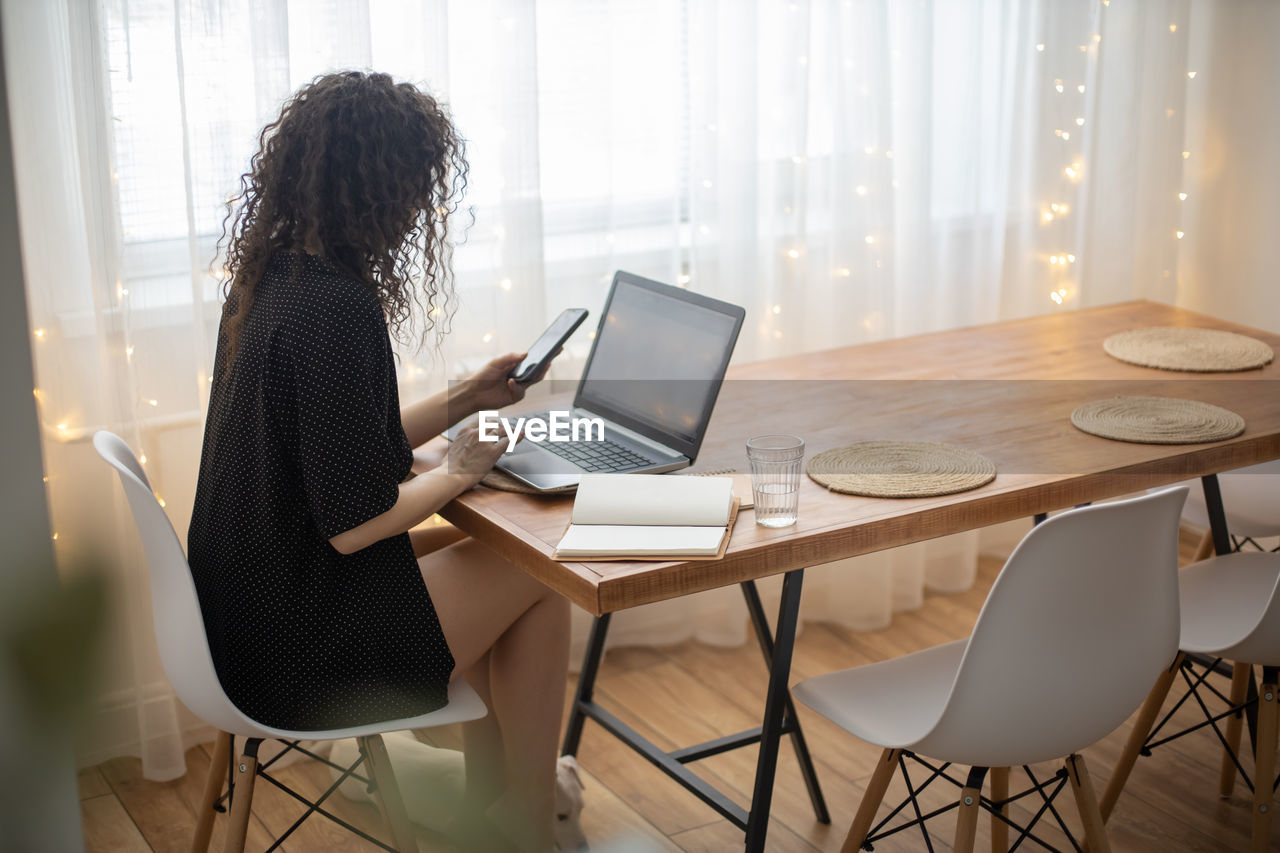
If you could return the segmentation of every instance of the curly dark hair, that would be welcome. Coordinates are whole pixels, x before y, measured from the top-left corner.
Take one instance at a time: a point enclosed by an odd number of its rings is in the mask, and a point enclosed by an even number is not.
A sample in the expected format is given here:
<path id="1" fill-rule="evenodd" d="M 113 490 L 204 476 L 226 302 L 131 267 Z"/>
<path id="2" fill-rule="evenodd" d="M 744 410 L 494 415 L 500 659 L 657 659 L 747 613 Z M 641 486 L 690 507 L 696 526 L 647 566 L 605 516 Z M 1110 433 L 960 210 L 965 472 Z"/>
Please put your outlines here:
<path id="1" fill-rule="evenodd" d="M 346 71 L 317 76 L 286 102 L 278 118 L 262 130 L 249 170 L 240 177 L 240 192 L 228 201 L 219 248 L 225 268 L 223 313 L 228 367 L 234 359 L 243 324 L 253 302 L 256 286 L 273 255 L 283 252 L 318 255 L 341 272 L 365 284 L 379 298 L 393 333 L 404 343 L 422 342 L 429 331 L 444 335 L 454 306 L 448 221 L 457 210 L 468 179 L 463 142 L 439 102 L 409 83 L 396 83 L 386 74 Z"/>

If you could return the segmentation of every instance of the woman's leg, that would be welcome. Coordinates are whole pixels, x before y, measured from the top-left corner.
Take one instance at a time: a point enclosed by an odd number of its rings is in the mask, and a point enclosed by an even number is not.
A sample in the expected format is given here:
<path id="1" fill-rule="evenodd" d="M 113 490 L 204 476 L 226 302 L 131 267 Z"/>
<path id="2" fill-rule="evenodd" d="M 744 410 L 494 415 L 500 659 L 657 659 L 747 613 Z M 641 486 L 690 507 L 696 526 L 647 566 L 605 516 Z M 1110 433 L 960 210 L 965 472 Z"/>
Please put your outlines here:
<path id="1" fill-rule="evenodd" d="M 457 667 L 466 676 L 488 657 L 489 703 L 499 731 L 505 787 L 501 805 L 504 816 L 516 818 L 522 850 L 551 850 L 555 788 L 555 761 L 567 679 L 569 628 L 568 602 L 475 541 L 466 540 L 427 555 L 419 563 Z M 478 729 L 484 749 L 494 744 Z"/>
<path id="2" fill-rule="evenodd" d="M 436 524 L 428 521 L 409 531 L 410 538 L 415 556 L 419 558 L 466 538 L 466 534 L 447 523 Z"/>
<path id="3" fill-rule="evenodd" d="M 501 731 L 495 714 L 491 713 L 486 717 L 462 724 L 462 731 L 464 742 L 466 773 L 466 790 L 462 811 L 464 815 L 482 815 L 499 797 L 505 788 L 505 755 Z M 463 676 L 482 698 L 488 708 L 493 706 L 490 678 L 491 653 L 486 653 L 469 669 L 463 671 Z"/>

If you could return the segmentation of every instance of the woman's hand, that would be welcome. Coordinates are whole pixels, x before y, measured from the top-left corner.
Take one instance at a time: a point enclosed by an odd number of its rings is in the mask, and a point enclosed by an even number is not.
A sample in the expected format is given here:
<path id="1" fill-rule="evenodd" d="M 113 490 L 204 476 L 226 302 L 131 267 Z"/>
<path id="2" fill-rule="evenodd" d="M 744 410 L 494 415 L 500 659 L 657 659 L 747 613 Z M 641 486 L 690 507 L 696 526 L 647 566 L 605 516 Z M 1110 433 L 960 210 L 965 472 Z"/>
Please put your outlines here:
<path id="1" fill-rule="evenodd" d="M 522 400 L 528 387 L 543 379 L 549 367 L 551 361 L 527 383 L 520 384 L 509 377 L 510 372 L 523 361 L 528 353 L 508 353 L 492 360 L 483 368 L 467 380 L 471 411 L 495 410 Z"/>
<path id="2" fill-rule="evenodd" d="M 473 419 L 461 427 L 450 445 L 444 467 L 440 470 L 465 482 L 464 490 L 476 484 L 490 471 L 509 445 L 509 438 L 503 434 L 495 442 L 481 441 L 479 437 L 479 425 L 477 420 Z"/>

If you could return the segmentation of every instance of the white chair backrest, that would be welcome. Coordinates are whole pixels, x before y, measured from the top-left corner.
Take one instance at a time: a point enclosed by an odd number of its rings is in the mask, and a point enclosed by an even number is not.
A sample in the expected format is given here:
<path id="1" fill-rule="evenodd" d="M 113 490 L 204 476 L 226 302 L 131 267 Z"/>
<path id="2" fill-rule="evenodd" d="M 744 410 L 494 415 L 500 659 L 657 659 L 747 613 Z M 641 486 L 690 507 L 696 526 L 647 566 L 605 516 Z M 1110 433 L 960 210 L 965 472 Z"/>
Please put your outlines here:
<path id="1" fill-rule="evenodd" d="M 1178 524 L 1188 488 L 1180 486 L 1146 496 L 1069 511 L 1040 524 L 1021 541 L 996 580 L 975 625 L 943 714 L 934 729 L 916 746 L 922 754 L 957 756 L 957 748 L 971 749 L 975 761 L 953 760 L 990 766 L 1012 766 L 1059 758 L 1092 744 L 1119 726 L 1142 702 L 1161 670 L 1170 665 L 1178 652 L 1180 628 L 1178 589 Z M 944 747 L 931 754 L 931 743 Z"/>
<path id="2" fill-rule="evenodd" d="M 112 432 L 100 431 L 94 435 L 93 443 L 98 454 L 116 469 L 128 501 L 142 542 L 149 571 L 155 632 L 164 671 L 179 699 L 199 718 L 223 731 L 241 733 L 254 726 L 227 698 L 217 677 L 209 650 L 203 619 L 190 569 L 178 537 L 154 495 L 142 467 L 127 444 Z"/>

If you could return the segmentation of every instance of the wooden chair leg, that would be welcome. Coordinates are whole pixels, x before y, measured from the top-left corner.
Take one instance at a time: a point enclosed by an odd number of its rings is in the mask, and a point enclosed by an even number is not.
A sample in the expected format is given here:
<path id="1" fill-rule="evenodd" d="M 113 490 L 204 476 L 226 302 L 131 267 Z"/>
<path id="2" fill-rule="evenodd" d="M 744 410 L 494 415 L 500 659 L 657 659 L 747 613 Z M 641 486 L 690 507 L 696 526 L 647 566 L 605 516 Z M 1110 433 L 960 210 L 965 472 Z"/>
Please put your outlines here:
<path id="1" fill-rule="evenodd" d="M 248 754 L 249 750 L 239 756 L 234 767 L 235 784 L 224 849 L 226 853 L 243 853 L 251 810 L 257 766 L 256 744 L 252 754 Z"/>
<path id="2" fill-rule="evenodd" d="M 1191 560 L 1192 563 L 1203 561 L 1215 555 L 1215 548 L 1211 529 L 1205 531 Z"/>
<path id="3" fill-rule="evenodd" d="M 374 784 L 376 799 L 383 817 L 391 833 L 394 846 L 402 853 L 418 853 L 416 835 L 408 818 L 382 737 L 378 734 L 358 738 L 359 745 L 366 758 L 370 777 Z"/>
<path id="4" fill-rule="evenodd" d="M 1086 842 L 1090 853 L 1110 853 L 1110 847 L 1103 819 L 1096 796 L 1083 756 L 1077 754 L 1067 757 L 1066 768 L 1083 826 Z"/>
<path id="5" fill-rule="evenodd" d="M 901 750 L 885 749 L 869 782 L 845 841 L 841 849 L 841 853 L 857 853 L 861 848 L 869 832 L 889 784 L 898 765 Z"/>
<path id="6" fill-rule="evenodd" d="M 1276 753 L 1280 721 L 1275 670 L 1268 667 L 1264 676 L 1265 683 L 1259 689 L 1258 710 L 1258 729 L 1255 762 L 1252 833 L 1252 850 L 1256 853 L 1266 853 L 1269 849 L 1269 838 L 1276 769 Z"/>
<path id="7" fill-rule="evenodd" d="M 1221 797 L 1228 797 L 1233 793 L 1237 771 L 1231 753 L 1238 755 L 1244 715 L 1242 711 L 1227 719 L 1225 737 L 1228 746 L 1224 747 L 1220 773 L 1219 792 Z M 1240 662 L 1234 662 L 1228 702 L 1233 706 L 1241 705 L 1245 700 L 1251 666 Z"/>
<path id="8" fill-rule="evenodd" d="M 991 771 L 991 800 L 998 802 L 1007 798 L 1009 794 L 1009 777 L 1010 769 L 1006 767 L 993 767 Z M 992 849 L 993 853 L 1007 853 L 1009 848 L 1008 825 L 993 814 L 991 820 L 991 827 Z M 1000 808 L 1000 814 L 1008 816 L 1009 810 L 1007 805 Z"/>
<path id="9" fill-rule="evenodd" d="M 981 789 L 973 787 L 964 787 L 961 792 L 957 821 L 955 839 L 953 847 L 955 853 L 973 853 L 976 837 L 976 831 L 980 810 Z"/>
<path id="10" fill-rule="evenodd" d="M 1100 803 L 1100 813 L 1104 822 L 1109 818 L 1164 702 L 1185 656 L 1180 652 L 1171 666 L 1161 673 L 1139 712 L 1123 751 L 1109 780 Z"/>
<path id="11" fill-rule="evenodd" d="M 198 818 L 197 825 L 191 848 L 191 853 L 207 853 L 215 816 L 214 806 L 223 789 L 224 782 L 226 778 L 231 737 L 228 733 L 219 731 L 216 738 L 213 752 L 203 791 L 197 809 Z"/>

